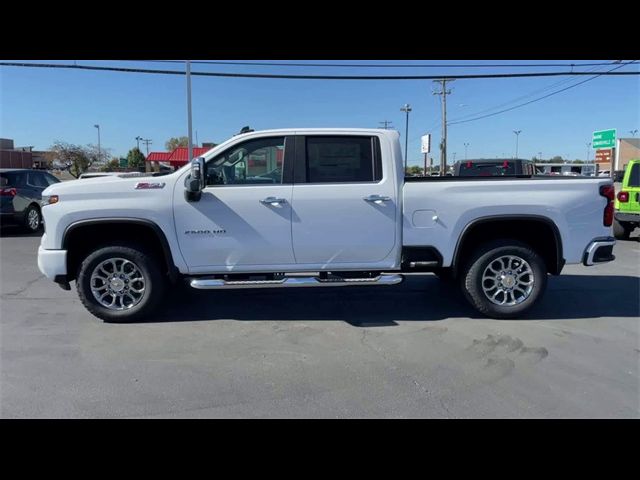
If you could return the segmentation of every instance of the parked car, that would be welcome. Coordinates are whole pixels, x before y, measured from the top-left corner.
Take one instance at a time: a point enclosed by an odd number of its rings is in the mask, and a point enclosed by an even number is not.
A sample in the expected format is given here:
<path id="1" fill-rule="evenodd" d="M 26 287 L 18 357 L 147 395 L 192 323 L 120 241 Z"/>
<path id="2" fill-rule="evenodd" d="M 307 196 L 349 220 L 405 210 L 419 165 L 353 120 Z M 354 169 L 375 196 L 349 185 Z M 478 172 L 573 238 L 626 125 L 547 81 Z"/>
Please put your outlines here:
<path id="1" fill-rule="evenodd" d="M 610 170 L 603 170 L 598 173 L 598 177 L 610 177 L 611 175 L 611 174 Z"/>
<path id="2" fill-rule="evenodd" d="M 536 170 L 533 162 L 529 160 L 517 159 L 475 159 L 471 160 L 465 160 L 459 161 L 454 164 L 454 176 L 468 177 L 489 176 L 507 176 L 530 175 L 536 174 Z"/>
<path id="3" fill-rule="evenodd" d="M 1 203 L 0 216 L 2 223 L 8 223 L 20 225 L 31 232 L 36 232 L 41 228 L 42 220 L 41 210 L 42 206 L 42 192 L 51 185 L 60 183 L 59 179 L 45 171 L 24 169 L 0 169 L 0 197 Z"/>
<path id="4" fill-rule="evenodd" d="M 621 239 L 628 239 L 630 235 L 635 228 L 640 227 L 640 159 L 634 159 L 627 165 L 623 179 L 621 189 L 618 193 L 615 203 L 615 210 L 614 233 L 615 237 Z"/>
<path id="5" fill-rule="evenodd" d="M 167 287 L 181 281 L 198 290 L 310 287 L 385 286 L 401 283 L 404 273 L 432 273 L 456 279 L 466 298 L 482 314 L 496 318 L 519 318 L 543 296 L 548 274 L 559 275 L 565 264 L 593 265 L 614 260 L 612 231 L 614 190 L 611 179 L 578 177 L 404 177 L 404 161 L 398 132 L 379 129 L 295 129 L 249 132 L 231 138 L 172 174 L 160 177 L 116 177 L 52 185 L 44 192 L 47 205 L 43 208 L 47 231 L 38 249 L 38 266 L 42 273 L 68 291 L 75 280 L 78 295 L 89 312 L 106 321 L 120 322 L 148 316 L 173 289 Z"/>
<path id="6" fill-rule="evenodd" d="M 623 181 L 625 170 L 615 170 L 612 178 L 613 178 L 614 183 L 619 183 Z"/>

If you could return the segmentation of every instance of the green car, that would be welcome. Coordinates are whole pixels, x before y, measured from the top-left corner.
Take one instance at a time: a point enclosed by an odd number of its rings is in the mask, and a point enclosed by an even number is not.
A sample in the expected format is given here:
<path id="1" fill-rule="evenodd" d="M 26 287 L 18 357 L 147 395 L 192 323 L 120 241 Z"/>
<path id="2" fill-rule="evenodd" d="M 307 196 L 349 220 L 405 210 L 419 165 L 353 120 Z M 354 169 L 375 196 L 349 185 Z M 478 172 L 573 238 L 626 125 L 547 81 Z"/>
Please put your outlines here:
<path id="1" fill-rule="evenodd" d="M 627 166 L 622 183 L 622 187 L 617 195 L 615 203 L 615 221 L 613 227 L 615 237 L 619 239 L 628 239 L 631 233 L 636 227 L 640 227 L 640 159 L 633 159 Z"/>

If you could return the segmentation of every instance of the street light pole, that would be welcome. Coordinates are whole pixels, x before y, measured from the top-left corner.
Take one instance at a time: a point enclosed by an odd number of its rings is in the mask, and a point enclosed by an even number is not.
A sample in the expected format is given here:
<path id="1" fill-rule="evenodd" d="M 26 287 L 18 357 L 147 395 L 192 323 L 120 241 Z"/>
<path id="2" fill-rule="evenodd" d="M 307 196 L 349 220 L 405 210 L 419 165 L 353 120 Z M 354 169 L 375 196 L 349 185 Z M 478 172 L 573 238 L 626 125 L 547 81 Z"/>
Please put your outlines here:
<path id="1" fill-rule="evenodd" d="M 97 128 L 98 132 L 98 163 L 100 163 L 101 155 L 101 147 L 100 130 L 100 126 L 99 124 L 95 124 L 94 127 Z"/>
<path id="2" fill-rule="evenodd" d="M 142 137 L 138 136 L 135 138 L 137 142 L 137 149 L 140 150 L 139 143 L 141 139 L 142 141 Z"/>
<path id="3" fill-rule="evenodd" d="M 638 129 L 633 129 L 635 130 L 631 130 L 630 132 L 633 137 L 635 137 L 638 132 Z"/>
<path id="4" fill-rule="evenodd" d="M 521 132 L 521 130 L 514 130 L 514 132 L 516 135 L 516 148 L 515 157 L 517 160 L 518 156 L 518 145 L 519 135 Z"/>
<path id="5" fill-rule="evenodd" d="M 192 130 L 192 116 L 191 93 L 191 66 L 190 61 L 186 60 L 186 65 L 187 91 L 187 98 L 188 120 L 188 158 L 191 162 L 193 153 Z"/>
<path id="6" fill-rule="evenodd" d="M 587 148 L 587 158 L 586 162 L 588 163 L 589 162 L 590 152 L 591 142 L 587 142 L 586 144 Z M 595 157 L 594 159 L 594 164 L 595 162 Z"/>
<path id="7" fill-rule="evenodd" d="M 468 146 L 471 144 L 467 143 L 464 143 L 465 149 L 465 162 L 467 159 L 467 152 Z"/>
<path id="8" fill-rule="evenodd" d="M 409 118 L 409 114 L 412 110 L 411 106 L 409 104 L 405 104 L 400 110 L 406 113 L 406 118 L 405 141 L 405 165 L 404 169 L 406 175 L 408 164 L 408 130 Z"/>

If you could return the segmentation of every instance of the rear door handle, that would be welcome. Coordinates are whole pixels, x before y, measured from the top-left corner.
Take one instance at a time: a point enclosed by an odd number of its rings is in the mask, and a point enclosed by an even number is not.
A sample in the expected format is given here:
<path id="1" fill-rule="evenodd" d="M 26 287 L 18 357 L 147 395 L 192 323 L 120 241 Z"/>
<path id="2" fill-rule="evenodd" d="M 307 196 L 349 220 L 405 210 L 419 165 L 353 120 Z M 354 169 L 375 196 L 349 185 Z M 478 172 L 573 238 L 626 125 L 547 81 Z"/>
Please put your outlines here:
<path id="1" fill-rule="evenodd" d="M 391 197 L 379 195 L 370 195 L 368 196 L 363 198 L 365 201 L 380 204 L 383 202 L 391 201 Z"/>
<path id="2" fill-rule="evenodd" d="M 282 198 L 272 197 L 268 197 L 259 201 L 264 205 L 268 205 L 277 206 L 277 205 L 286 203 L 286 199 Z"/>

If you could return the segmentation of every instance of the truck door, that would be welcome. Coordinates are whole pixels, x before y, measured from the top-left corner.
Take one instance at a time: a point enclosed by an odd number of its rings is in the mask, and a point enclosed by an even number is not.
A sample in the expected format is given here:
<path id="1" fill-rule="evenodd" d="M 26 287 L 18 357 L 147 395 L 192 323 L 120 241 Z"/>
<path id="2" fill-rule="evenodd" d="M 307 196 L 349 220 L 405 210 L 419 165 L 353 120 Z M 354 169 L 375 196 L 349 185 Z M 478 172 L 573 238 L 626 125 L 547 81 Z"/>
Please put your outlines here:
<path id="1" fill-rule="evenodd" d="M 179 185 L 174 198 L 174 214 L 180 249 L 191 272 L 220 271 L 254 271 L 269 270 L 270 266 L 295 264 L 292 248 L 291 233 L 291 209 L 292 181 L 291 164 L 293 157 L 293 137 L 257 137 L 232 146 L 207 162 L 205 168 L 206 184 L 199 202 L 186 202 Z"/>
<path id="2" fill-rule="evenodd" d="M 350 268 L 358 268 L 363 264 L 374 264 L 382 262 L 392 265 L 397 229 L 396 221 L 397 199 L 393 174 L 388 163 L 383 166 L 380 139 L 376 136 L 330 135 L 315 136 L 296 136 L 296 161 L 294 172 L 292 232 L 294 252 L 297 263 Z"/>

